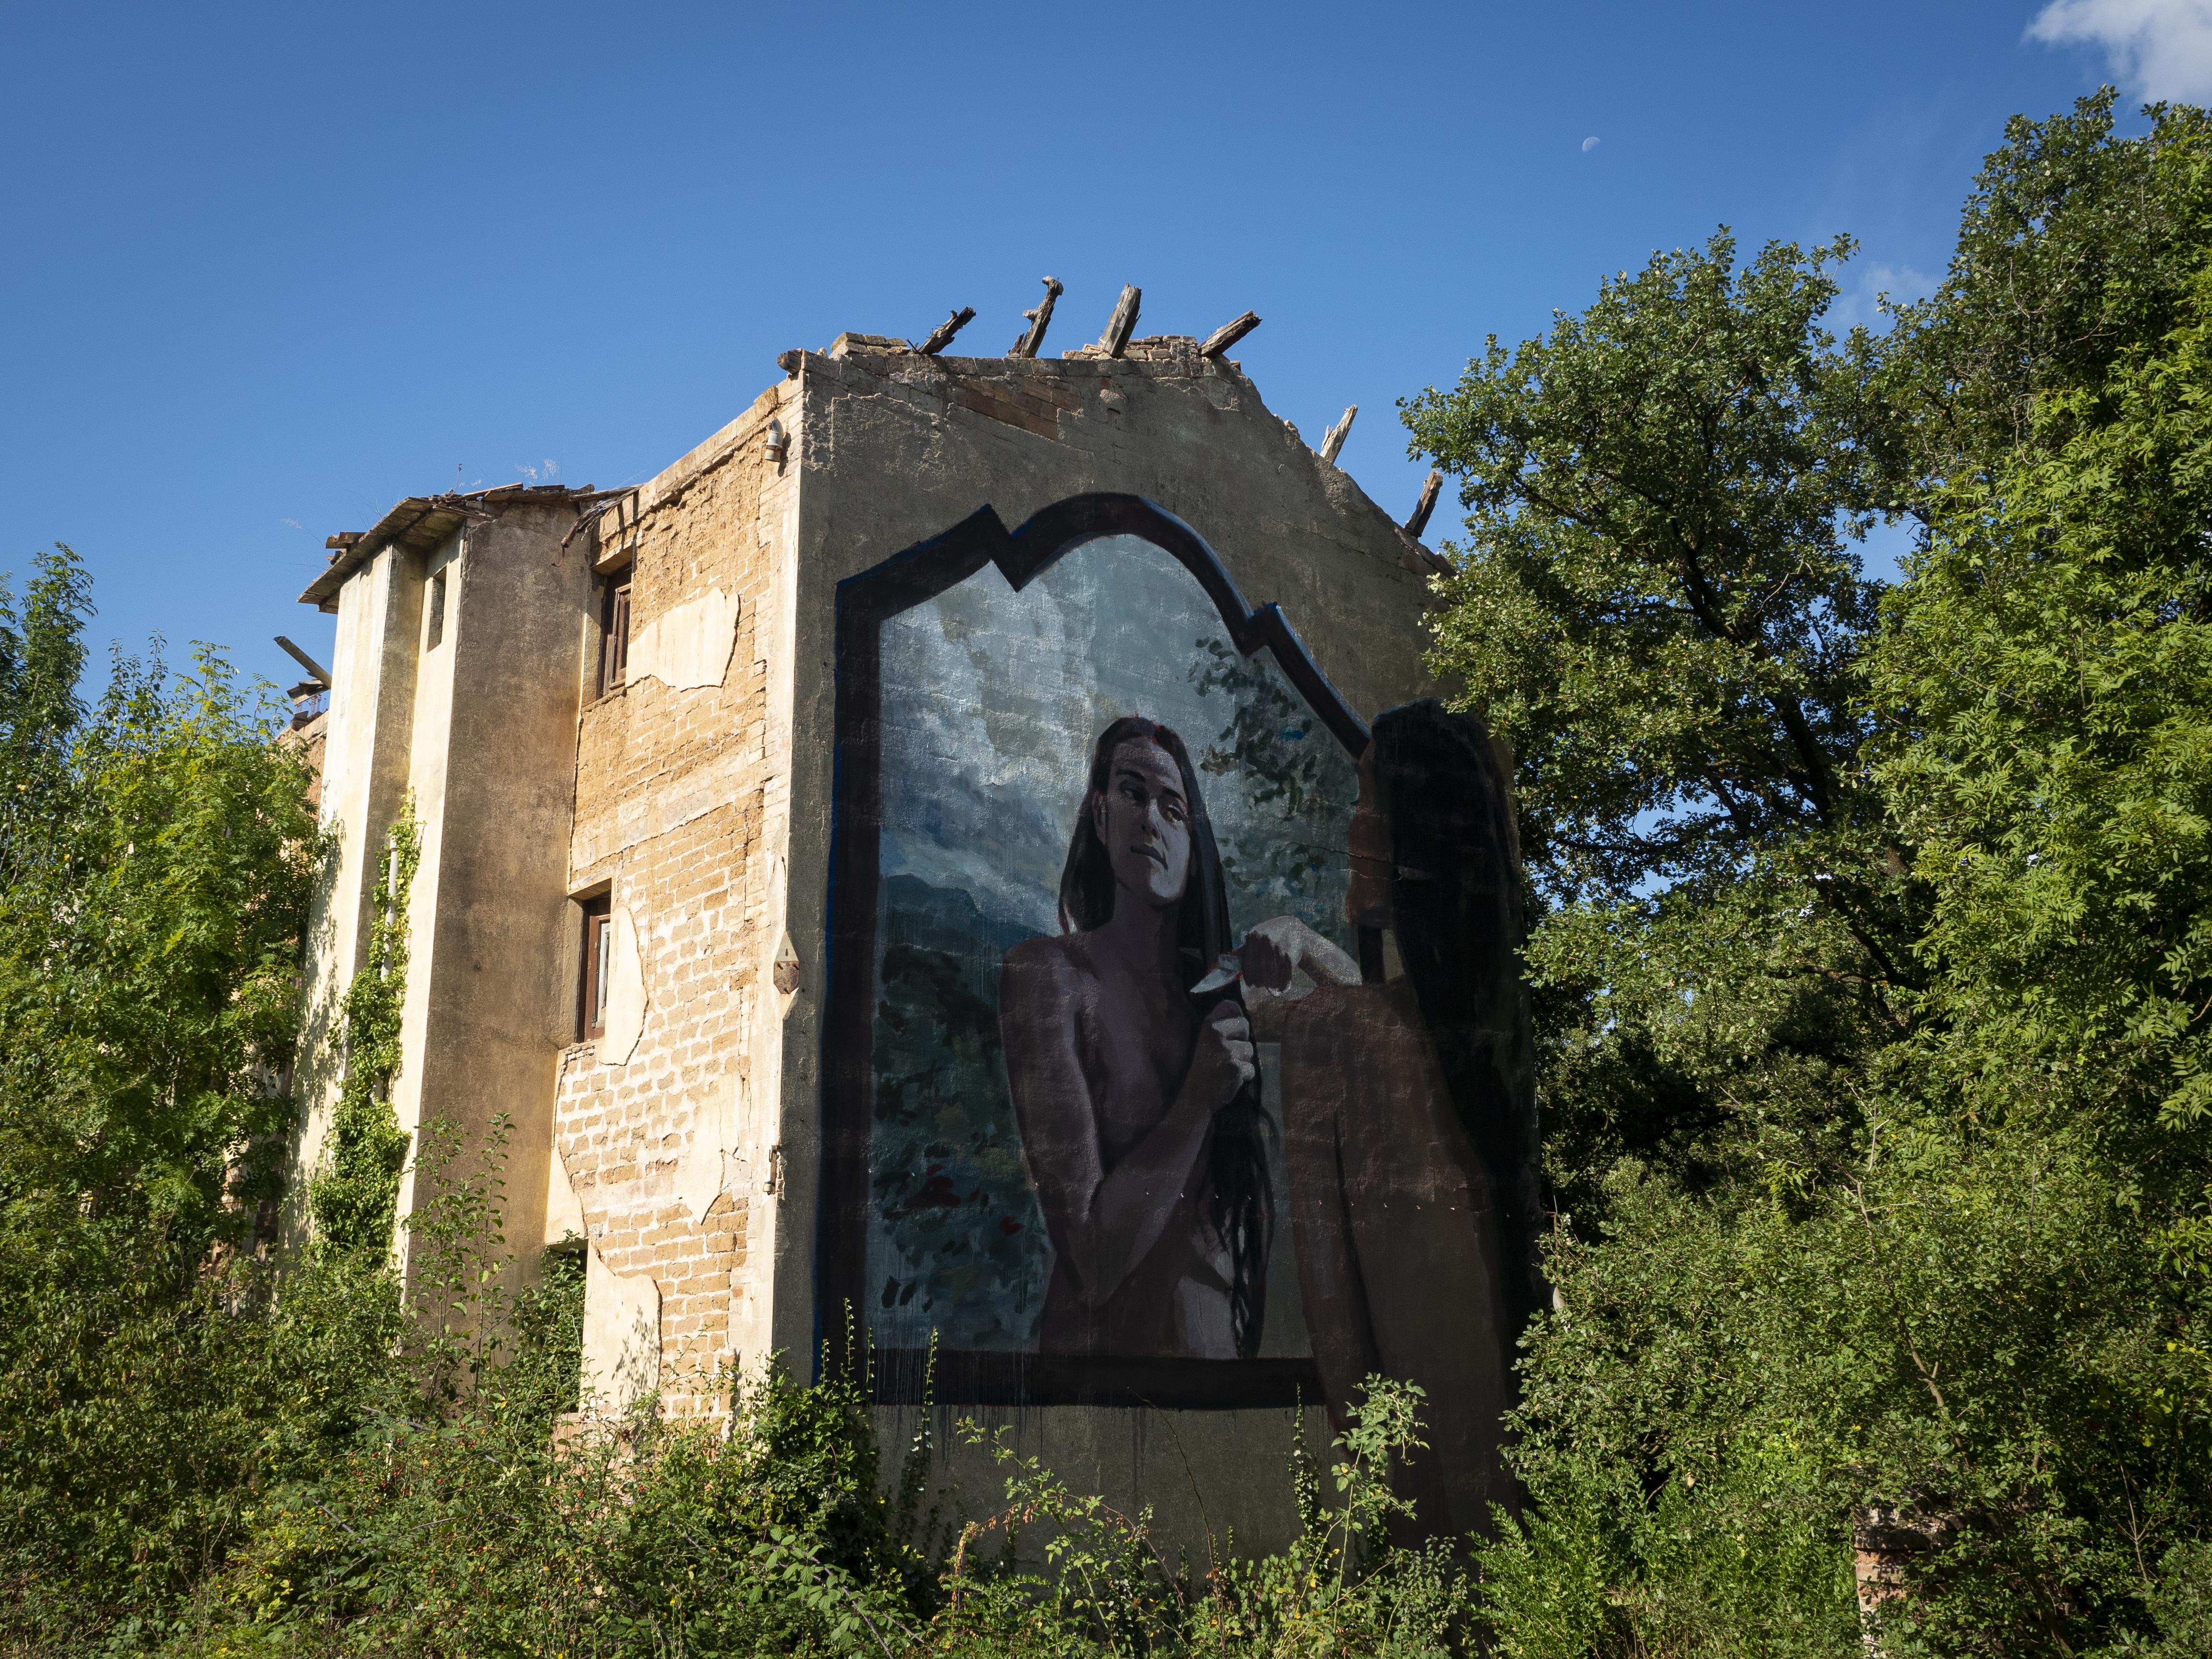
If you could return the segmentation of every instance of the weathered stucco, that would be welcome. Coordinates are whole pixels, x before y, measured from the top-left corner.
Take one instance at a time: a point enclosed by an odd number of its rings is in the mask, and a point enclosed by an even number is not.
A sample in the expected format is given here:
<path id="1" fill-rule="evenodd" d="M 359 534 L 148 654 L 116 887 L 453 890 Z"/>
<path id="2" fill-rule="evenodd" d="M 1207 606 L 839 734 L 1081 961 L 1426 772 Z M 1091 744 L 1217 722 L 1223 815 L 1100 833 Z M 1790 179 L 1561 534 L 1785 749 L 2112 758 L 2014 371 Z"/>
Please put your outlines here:
<path id="1" fill-rule="evenodd" d="M 1279 602 L 1319 665 L 1363 714 L 1437 690 L 1420 663 L 1427 569 L 1385 512 L 1264 406 L 1254 385 L 1232 366 L 1170 347 L 1151 361 L 927 358 L 913 354 L 801 358 L 789 427 L 801 501 L 794 558 L 789 925 L 801 963 L 800 987 L 784 1028 L 780 1139 L 792 1192 L 812 1193 L 819 1173 L 818 1092 L 836 685 L 831 665 L 836 583 L 955 525 L 988 502 L 1010 528 L 1049 504 L 1088 490 L 1145 495 L 1200 530 L 1252 603 Z M 1292 1435 L 1286 1411 L 1164 1413 L 1053 1405 L 975 1415 L 1010 1422 L 1018 1442 L 1120 1506 L 1153 1504 L 1173 1536 L 1200 1538 L 1201 1510 L 1216 1529 L 1233 1524 L 1241 1547 L 1273 1547 L 1296 1526 L 1285 1467 Z M 815 1216 L 797 1202 L 781 1210 L 774 1255 L 772 1346 L 792 1356 L 811 1353 L 817 1338 L 813 1281 Z M 987 1452 L 941 1435 L 939 1474 L 973 1510 L 993 1503 L 1003 1484 Z M 883 1408 L 885 1445 L 900 1445 L 895 1409 Z M 1320 1451 L 1327 1433 L 1317 1412 L 1308 1425 Z"/>
<path id="2" fill-rule="evenodd" d="M 567 861 L 562 843 L 572 817 L 578 619 L 591 600 L 582 539 L 562 543 L 575 522 L 574 507 L 520 502 L 462 530 L 447 572 L 442 643 L 425 652 L 418 679 L 416 794 L 423 852 L 412 896 L 412 938 L 427 945 L 410 962 L 395 1108 L 410 1132 L 434 1115 L 453 1125 L 464 1148 L 482 1147 L 502 1115 L 511 1131 L 505 1154 L 508 1233 L 520 1239 L 539 1235 L 549 1181 L 557 1046 L 569 1027 L 573 994 L 565 975 Z M 469 1155 L 454 1174 L 475 1167 Z"/>
<path id="3" fill-rule="evenodd" d="M 580 1393 L 589 1409 L 616 1413 L 628 1411 L 639 1399 L 659 1385 L 661 1364 L 661 1296 L 651 1273 L 626 1276 L 613 1273 L 598 1249 L 586 1247 L 586 1304 L 596 1316 L 586 1323 L 581 1355 Z"/>
<path id="4" fill-rule="evenodd" d="M 362 960 L 380 854 L 403 796 L 413 706 L 416 634 L 422 596 L 419 556 L 394 546 L 380 552 L 340 590 L 321 785 L 320 822 L 331 849 L 311 909 L 309 969 L 295 1091 L 305 1109 L 287 1185 L 286 1231 L 295 1235 L 301 1224 L 307 1183 L 321 1164 L 327 1133 L 344 1081 L 343 998 Z"/>
<path id="5" fill-rule="evenodd" d="M 410 810 L 420 828 L 420 860 L 410 896 L 408 961 L 392 1105 L 401 1127 L 417 1141 L 427 1120 L 449 1122 L 463 1154 L 436 1178 L 459 1179 L 477 1171 L 497 1118 L 509 1124 L 503 1169 L 510 1238 L 533 1239 L 543 1234 L 550 1179 L 553 1090 L 560 1047 L 574 1022 L 566 925 L 567 838 L 572 817 L 579 629 L 592 598 L 587 558 L 571 492 L 553 489 L 489 497 L 416 525 L 434 532 L 368 554 L 335 593 L 339 621 L 322 817 L 338 851 L 316 912 L 301 1079 L 307 1110 L 295 1159 L 296 1195 L 317 1170 L 346 1064 L 341 1004 L 359 963 L 379 850 L 400 812 Z M 413 1207 L 423 1175 L 411 1154 L 403 1179 L 402 1214 Z M 442 580 L 443 602 L 434 645 L 426 596 Z M 526 1255 L 514 1265 L 517 1278 L 535 1267 Z"/>
<path id="6" fill-rule="evenodd" d="M 597 1041 L 595 1059 L 602 1066 L 627 1066 L 643 1033 L 650 999 L 645 980 L 645 963 L 634 909 L 624 902 L 613 909 L 614 941 L 608 971 L 610 982 L 603 1034 Z"/>
<path id="7" fill-rule="evenodd" d="M 628 654 L 627 678 L 633 682 L 656 678 L 675 690 L 688 690 L 723 684 L 734 652 L 738 611 L 738 598 L 711 587 L 707 592 L 678 603 L 634 631 Z"/>

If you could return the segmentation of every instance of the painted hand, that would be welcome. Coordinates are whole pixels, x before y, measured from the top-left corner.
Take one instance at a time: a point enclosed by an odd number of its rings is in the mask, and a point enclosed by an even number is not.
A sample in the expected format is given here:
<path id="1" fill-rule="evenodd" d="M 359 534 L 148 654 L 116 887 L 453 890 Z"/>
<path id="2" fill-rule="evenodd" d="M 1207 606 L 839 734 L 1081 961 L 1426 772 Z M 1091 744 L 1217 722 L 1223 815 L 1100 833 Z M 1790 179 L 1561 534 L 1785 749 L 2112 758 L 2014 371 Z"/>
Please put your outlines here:
<path id="1" fill-rule="evenodd" d="M 1249 931 L 1240 948 L 1244 981 L 1255 989 L 1281 992 L 1290 987 L 1294 973 L 1313 956 L 1315 945 L 1322 943 L 1310 927 L 1292 917 L 1280 916 L 1259 923 Z"/>
<path id="2" fill-rule="evenodd" d="M 1186 1085 L 1199 1103 L 1212 1110 L 1227 1103 L 1243 1085 L 1257 1075 L 1249 1024 L 1238 1003 L 1224 998 L 1210 1011 L 1200 1030 Z"/>

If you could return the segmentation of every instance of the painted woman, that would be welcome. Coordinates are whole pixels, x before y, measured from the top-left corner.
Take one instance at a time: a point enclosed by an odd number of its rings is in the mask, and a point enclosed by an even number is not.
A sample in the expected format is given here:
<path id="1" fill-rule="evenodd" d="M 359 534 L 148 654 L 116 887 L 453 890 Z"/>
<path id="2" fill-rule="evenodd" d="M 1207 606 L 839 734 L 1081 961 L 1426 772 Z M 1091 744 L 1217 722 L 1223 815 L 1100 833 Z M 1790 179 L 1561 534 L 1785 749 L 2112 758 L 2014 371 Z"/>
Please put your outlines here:
<path id="1" fill-rule="evenodd" d="M 1174 732 L 1139 717 L 1116 720 L 1097 738 L 1060 887 L 1060 934 L 1024 940 L 1006 957 L 999 1012 L 1012 1102 L 1054 1258 L 1039 1333 L 1044 1352 L 1100 1356 L 1237 1358 L 1259 1351 L 1273 1212 L 1255 1055 L 1242 1004 L 1233 996 L 1193 997 L 1189 992 L 1230 944 L 1221 864 L 1188 752 Z"/>
<path id="2" fill-rule="evenodd" d="M 1517 1489 L 1502 1460 L 1503 1418 L 1516 1399 L 1511 1361 L 1522 1327 L 1546 1299 L 1538 1255 L 1540 1208 L 1532 1037 L 1522 975 L 1522 894 L 1508 779 L 1479 722 L 1430 700 L 1389 709 L 1375 722 L 1349 832 L 1348 921 L 1371 940 L 1390 933 L 1404 973 L 1384 981 L 1379 958 L 1364 972 L 1344 951 L 1291 917 L 1260 924 L 1242 947 L 1244 980 L 1257 993 L 1285 991 L 1302 968 L 1318 987 L 1297 1000 L 1254 1000 L 1263 1036 L 1279 1036 L 1290 1198 L 1305 1319 L 1331 1413 L 1339 1421 L 1365 1379 L 1376 1373 L 1421 1386 L 1426 1449 L 1403 1471 L 1402 1492 L 1417 1503 L 1419 1531 L 1459 1534 L 1489 1528 L 1491 1504 L 1515 1505 Z"/>

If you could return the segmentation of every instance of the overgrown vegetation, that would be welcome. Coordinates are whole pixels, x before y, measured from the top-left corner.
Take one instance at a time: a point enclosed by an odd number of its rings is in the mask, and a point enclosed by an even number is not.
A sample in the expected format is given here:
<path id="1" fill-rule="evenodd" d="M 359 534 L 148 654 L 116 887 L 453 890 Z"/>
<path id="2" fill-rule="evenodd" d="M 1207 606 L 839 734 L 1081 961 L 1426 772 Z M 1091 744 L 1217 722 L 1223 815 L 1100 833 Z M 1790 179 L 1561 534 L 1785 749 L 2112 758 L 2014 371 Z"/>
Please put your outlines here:
<path id="1" fill-rule="evenodd" d="M 526 1352 L 487 1369 L 471 1394 L 374 1419 L 319 1480 L 276 1493 L 259 1511 L 252 1540 L 204 1589 L 170 1640 L 172 1651 L 205 1654 L 397 1652 L 439 1655 L 1070 1654 L 1211 1652 L 1443 1655 L 1463 1621 L 1464 1588 L 1447 1553 L 1392 1551 L 1382 1533 L 1394 1509 L 1386 1469 L 1413 1431 L 1411 1397 L 1382 1382 L 1341 1446 L 1326 1503 L 1319 1473 L 1292 1460 L 1306 1529 L 1280 1556 L 1194 1565 L 1164 1553 L 1143 1516 L 1123 1516 L 994 1438 L 1007 1504 L 957 1528 L 933 1527 L 919 1506 L 928 1447 L 919 1441 L 894 1492 L 883 1491 L 868 1388 L 853 1375 L 798 1388 L 775 1371 L 737 1388 L 731 1428 L 658 1419 L 648 1403 L 624 1419 L 571 1419 L 554 1435 L 558 1381 L 539 1356 Z M 1024 1534 L 1048 1537 L 1043 1556 L 1015 1553 Z"/>
<path id="2" fill-rule="evenodd" d="M 40 558 L 20 607 L 0 597 L 0 1583 L 65 1619 L 88 1606 L 125 1614 L 165 1604 L 222 1555 L 255 1462 L 239 1388 L 252 1373 L 229 1335 L 234 1304 L 213 1256 L 247 1244 L 258 1205 L 271 1194 L 288 1115 L 266 1085 L 284 1058 L 294 1020 L 294 958 L 307 896 L 313 831 L 296 763 L 269 747 L 267 720 L 213 653 L 198 653 L 190 674 L 120 659 L 97 708 L 78 702 L 88 578 L 64 547 Z"/>
<path id="3" fill-rule="evenodd" d="M 326 1158 L 307 1186 L 307 1207 L 319 1245 L 381 1261 L 392 1237 L 408 1144 L 391 1103 L 391 1089 L 400 1066 L 400 1022 L 406 981 L 409 898 L 419 859 L 419 834 L 410 808 L 402 811 L 380 849 L 362 965 L 345 996 L 343 1051 L 349 1060 L 331 1123 Z"/>
<path id="4" fill-rule="evenodd" d="M 2212 1269 L 2205 1021 L 2212 1008 L 2212 681 L 2205 586 L 2212 500 L 2205 331 L 2212 314 L 2212 127 L 2201 110 L 2154 109 L 2142 137 L 2116 137 L 2109 94 L 2040 125 L 2015 120 L 1966 204 L 1956 258 L 1938 293 L 1838 342 L 1819 327 L 1847 248 L 1769 247 L 1741 269 L 1727 237 L 1608 283 L 1592 310 L 1409 407 L 1415 441 L 1458 473 L 1472 514 L 1437 654 L 1518 750 L 1530 872 L 1547 908 L 1530 948 L 1545 1039 L 1547 1153 L 1562 1214 L 1550 1261 L 1565 1306 L 1528 1339 L 1521 1454 L 1534 1515 L 1486 1554 L 1488 1613 L 1513 1653 L 1856 1653 L 1851 1520 L 1898 1516 L 1919 1541 L 1878 1620 L 1885 1654 L 2202 1652 L 2212 1486 L 2212 1376 L 2203 1358 Z M 1920 548 L 1889 590 L 1864 579 L 1851 539 L 1880 514 L 1915 524 Z"/>

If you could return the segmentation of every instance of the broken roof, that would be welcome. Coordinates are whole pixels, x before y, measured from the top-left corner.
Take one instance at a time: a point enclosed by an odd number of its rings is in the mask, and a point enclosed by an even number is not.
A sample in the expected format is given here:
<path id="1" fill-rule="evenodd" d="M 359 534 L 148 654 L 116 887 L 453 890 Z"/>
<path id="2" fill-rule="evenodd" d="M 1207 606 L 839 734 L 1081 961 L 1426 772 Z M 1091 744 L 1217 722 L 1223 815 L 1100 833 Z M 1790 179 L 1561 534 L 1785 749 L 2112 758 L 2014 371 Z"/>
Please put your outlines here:
<path id="1" fill-rule="evenodd" d="M 433 550 L 471 518 L 484 516 L 519 500 L 569 501 L 589 497 L 597 493 L 589 486 L 506 484 L 475 491 L 402 499 L 368 532 L 333 552 L 329 566 L 300 595 L 300 603 L 314 605 L 321 611 L 336 611 L 337 593 L 349 576 L 385 547 L 396 545 L 424 554 Z"/>

